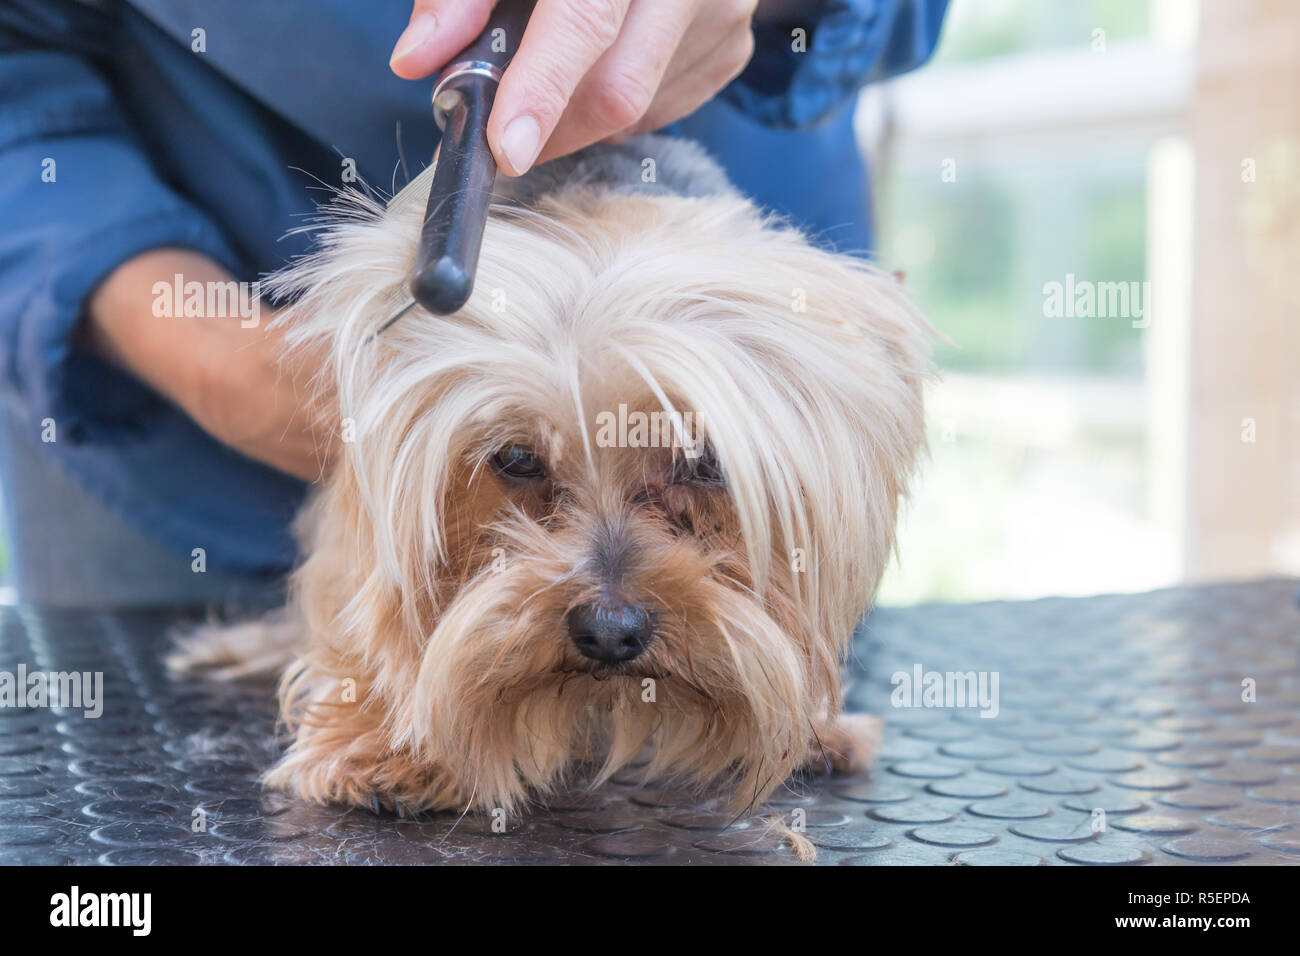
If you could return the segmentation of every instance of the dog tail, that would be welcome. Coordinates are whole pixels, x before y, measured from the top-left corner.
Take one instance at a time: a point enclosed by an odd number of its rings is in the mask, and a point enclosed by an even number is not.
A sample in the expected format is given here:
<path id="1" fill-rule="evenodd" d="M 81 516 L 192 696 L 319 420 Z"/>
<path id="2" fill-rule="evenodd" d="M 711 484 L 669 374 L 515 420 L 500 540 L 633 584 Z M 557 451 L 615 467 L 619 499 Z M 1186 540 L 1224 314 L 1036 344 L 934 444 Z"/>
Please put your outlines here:
<path id="1" fill-rule="evenodd" d="M 228 625 L 209 623 L 173 636 L 174 649 L 166 658 L 167 670 L 176 675 L 197 674 L 220 680 L 278 677 L 293 660 L 300 646 L 302 635 L 301 626 L 281 608 L 253 621 Z"/>

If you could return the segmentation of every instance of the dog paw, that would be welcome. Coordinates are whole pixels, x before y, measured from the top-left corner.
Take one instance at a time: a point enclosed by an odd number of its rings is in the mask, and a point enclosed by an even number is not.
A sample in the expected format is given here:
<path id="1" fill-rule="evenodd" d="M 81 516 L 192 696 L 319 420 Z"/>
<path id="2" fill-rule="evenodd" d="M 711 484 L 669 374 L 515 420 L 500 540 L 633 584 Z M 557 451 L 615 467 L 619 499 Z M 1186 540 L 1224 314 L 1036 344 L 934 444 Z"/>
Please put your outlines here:
<path id="1" fill-rule="evenodd" d="M 368 809 L 377 817 L 383 817 L 391 814 L 402 820 L 413 819 L 420 816 L 420 812 L 411 808 L 406 802 L 399 798 L 382 795 L 376 791 L 369 794 Z"/>
<path id="2" fill-rule="evenodd" d="M 837 773 L 855 773 L 867 769 L 874 760 L 881 743 L 883 721 L 878 717 L 867 714 L 842 714 L 821 728 L 812 743 L 807 765 L 811 770 L 830 770 Z"/>
<path id="3" fill-rule="evenodd" d="M 381 817 L 395 816 L 401 819 L 414 819 L 433 811 L 463 807 L 466 799 L 463 789 L 456 787 L 455 780 L 432 765 L 414 758 L 409 752 L 383 749 L 372 729 L 344 738 L 342 729 L 306 728 L 281 760 L 264 775 L 264 782 L 272 789 L 284 791 L 314 805 L 351 807 Z"/>

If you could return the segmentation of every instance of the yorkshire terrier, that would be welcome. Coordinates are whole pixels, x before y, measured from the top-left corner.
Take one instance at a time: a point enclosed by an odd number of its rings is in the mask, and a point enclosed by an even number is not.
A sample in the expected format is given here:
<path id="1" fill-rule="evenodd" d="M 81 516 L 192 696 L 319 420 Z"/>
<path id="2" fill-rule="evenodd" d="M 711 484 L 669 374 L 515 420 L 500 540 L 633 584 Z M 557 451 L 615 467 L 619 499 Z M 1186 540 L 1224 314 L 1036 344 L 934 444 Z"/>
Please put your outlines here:
<path id="1" fill-rule="evenodd" d="M 268 283 L 286 301 L 289 348 L 322 352 L 341 433 L 333 469 L 298 521 L 303 556 L 287 607 L 257 624 L 207 629 L 183 642 L 179 666 L 213 665 L 229 676 L 284 663 L 279 703 L 293 741 L 266 781 L 313 802 L 416 809 L 516 809 L 565 785 L 584 763 L 592 785 L 645 760 L 644 777 L 725 789 L 735 807 L 755 806 L 800 767 L 860 770 L 874 757 L 880 721 L 842 713 L 841 662 L 891 553 L 898 504 L 924 441 L 922 387 L 930 372 L 929 328 L 894 278 L 859 259 L 823 250 L 737 193 L 698 145 L 644 136 L 617 147 L 595 147 L 498 186 L 470 303 L 450 318 L 413 311 L 381 333 L 411 275 L 430 177 L 422 176 L 385 207 L 355 192 L 334 202 L 317 251 Z"/>

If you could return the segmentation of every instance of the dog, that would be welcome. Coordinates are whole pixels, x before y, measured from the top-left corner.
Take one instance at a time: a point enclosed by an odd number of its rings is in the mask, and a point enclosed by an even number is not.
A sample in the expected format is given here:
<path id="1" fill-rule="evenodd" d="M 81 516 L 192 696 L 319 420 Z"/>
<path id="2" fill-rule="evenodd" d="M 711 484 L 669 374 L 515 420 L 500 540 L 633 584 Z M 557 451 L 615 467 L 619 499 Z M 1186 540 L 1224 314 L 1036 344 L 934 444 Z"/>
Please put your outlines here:
<path id="1" fill-rule="evenodd" d="M 594 786 L 628 765 L 644 766 L 646 780 L 676 780 L 724 792 L 733 807 L 754 807 L 801 767 L 854 771 L 870 763 L 880 738 L 876 717 L 843 714 L 840 665 L 893 548 L 896 513 L 925 442 L 922 389 L 931 372 L 929 327 L 895 278 L 858 258 L 828 252 L 740 195 L 697 144 L 654 136 L 587 150 L 500 185 L 486 229 L 473 298 L 450 318 L 414 311 L 380 333 L 412 274 L 429 171 L 385 207 L 357 192 L 332 203 L 316 251 L 270 280 L 270 291 L 285 300 L 288 347 L 326 354 L 322 376 L 336 397 L 341 438 L 330 476 L 305 507 L 296 528 L 304 553 L 284 609 L 255 624 L 209 628 L 182 641 L 177 668 L 213 667 L 228 676 L 284 665 L 279 706 L 292 742 L 265 782 L 316 803 L 408 810 L 518 810 L 569 783 L 579 766 Z"/>

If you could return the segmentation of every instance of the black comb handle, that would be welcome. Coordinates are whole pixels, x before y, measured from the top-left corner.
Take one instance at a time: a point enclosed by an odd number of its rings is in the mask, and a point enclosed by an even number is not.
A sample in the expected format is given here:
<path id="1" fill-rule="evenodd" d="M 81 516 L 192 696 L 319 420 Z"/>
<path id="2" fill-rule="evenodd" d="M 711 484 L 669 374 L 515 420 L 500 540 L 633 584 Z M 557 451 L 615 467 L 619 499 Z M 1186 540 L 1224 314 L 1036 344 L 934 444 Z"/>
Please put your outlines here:
<path id="1" fill-rule="evenodd" d="M 433 93 L 434 114 L 443 132 L 420 238 L 415 269 L 410 285 L 411 293 L 418 304 L 434 314 L 450 314 L 462 308 L 471 294 L 497 167 L 486 139 L 486 127 L 502 72 L 516 52 L 534 4 L 533 0 L 500 0 L 480 36 L 443 70 Z"/>

